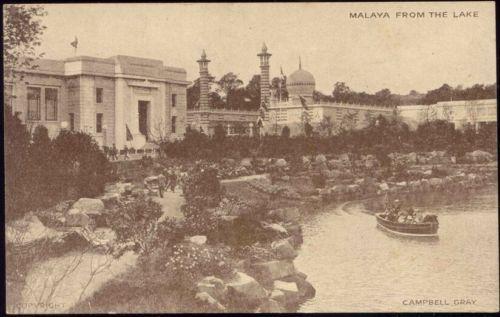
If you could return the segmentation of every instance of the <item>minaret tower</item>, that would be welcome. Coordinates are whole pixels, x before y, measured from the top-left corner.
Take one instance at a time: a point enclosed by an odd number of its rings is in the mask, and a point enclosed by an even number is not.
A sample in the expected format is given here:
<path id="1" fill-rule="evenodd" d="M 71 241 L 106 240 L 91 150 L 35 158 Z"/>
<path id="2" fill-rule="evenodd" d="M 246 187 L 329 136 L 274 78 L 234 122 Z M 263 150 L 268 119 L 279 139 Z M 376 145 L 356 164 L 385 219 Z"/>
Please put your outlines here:
<path id="1" fill-rule="evenodd" d="M 270 95 L 269 72 L 269 59 L 271 56 L 271 54 L 267 52 L 267 48 L 264 42 L 263 44 L 262 51 L 258 55 L 260 58 L 261 77 L 260 80 L 261 103 L 261 104 L 266 103 L 264 104 L 269 105 L 270 99 Z"/>
<path id="2" fill-rule="evenodd" d="M 208 96 L 209 90 L 209 80 L 208 63 L 211 61 L 207 59 L 205 50 L 203 50 L 201 57 L 197 62 L 198 62 L 200 69 L 200 89 L 199 106 L 199 110 L 203 111 L 209 109 L 209 100 Z"/>

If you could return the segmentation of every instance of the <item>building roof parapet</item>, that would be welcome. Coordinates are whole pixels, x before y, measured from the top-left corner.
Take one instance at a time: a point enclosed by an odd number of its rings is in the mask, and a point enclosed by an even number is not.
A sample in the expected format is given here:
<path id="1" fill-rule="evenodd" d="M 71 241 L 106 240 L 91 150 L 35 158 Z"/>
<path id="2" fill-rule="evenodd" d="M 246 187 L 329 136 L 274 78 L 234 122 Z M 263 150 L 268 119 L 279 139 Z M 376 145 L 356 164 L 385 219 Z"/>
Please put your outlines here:
<path id="1" fill-rule="evenodd" d="M 258 115 L 259 111 L 240 110 L 232 109 L 218 109 L 210 108 L 202 110 L 198 109 L 187 109 L 188 113 L 199 113 L 208 112 L 212 113 L 231 114 L 254 115 Z"/>

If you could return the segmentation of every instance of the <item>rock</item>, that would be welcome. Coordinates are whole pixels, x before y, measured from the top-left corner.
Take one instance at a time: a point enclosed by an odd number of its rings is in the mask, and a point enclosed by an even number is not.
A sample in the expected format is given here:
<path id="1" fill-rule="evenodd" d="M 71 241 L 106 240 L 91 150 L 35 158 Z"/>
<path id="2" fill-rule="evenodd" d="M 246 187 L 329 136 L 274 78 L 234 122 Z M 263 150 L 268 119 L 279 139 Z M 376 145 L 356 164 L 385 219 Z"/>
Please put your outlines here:
<path id="1" fill-rule="evenodd" d="M 327 161 L 326 157 L 324 156 L 326 155 L 320 154 L 316 156 L 315 161 L 317 163 L 326 163 Z"/>
<path id="2" fill-rule="evenodd" d="M 432 174 L 432 170 L 427 170 L 422 173 L 427 176 L 431 176 Z"/>
<path id="3" fill-rule="evenodd" d="M 352 184 L 347 186 L 349 193 L 359 193 L 360 191 L 360 186 L 356 184 Z"/>
<path id="4" fill-rule="evenodd" d="M 380 183 L 379 185 L 379 189 L 383 191 L 388 191 L 389 189 L 389 185 L 386 183 Z"/>
<path id="5" fill-rule="evenodd" d="M 475 181 L 477 179 L 477 175 L 473 173 L 469 173 L 467 176 L 467 179 L 471 181 Z"/>
<path id="6" fill-rule="evenodd" d="M 256 313 L 283 313 L 284 311 L 283 307 L 276 301 L 272 299 L 268 299 L 260 305 L 256 311 Z"/>
<path id="7" fill-rule="evenodd" d="M 131 195 L 136 198 L 138 198 L 142 196 L 145 196 L 146 194 L 144 190 L 140 188 L 133 188 L 131 191 Z"/>
<path id="8" fill-rule="evenodd" d="M 209 309 L 221 312 L 226 311 L 226 308 L 215 299 L 207 293 L 205 292 L 199 292 L 195 294 L 195 299 L 203 303 L 208 306 Z"/>
<path id="9" fill-rule="evenodd" d="M 252 268 L 255 272 L 259 278 L 268 281 L 280 279 L 294 274 L 295 273 L 295 269 L 294 265 L 292 261 L 282 260 L 274 260 L 276 261 L 271 261 L 254 264 Z"/>
<path id="10" fill-rule="evenodd" d="M 275 232 L 275 233 L 282 234 L 288 234 L 288 231 L 281 225 L 276 223 L 272 223 L 270 224 L 265 222 L 261 222 L 262 227 L 266 229 L 268 229 Z"/>
<path id="11" fill-rule="evenodd" d="M 285 226 L 284 227 L 290 235 L 295 236 L 302 236 L 302 228 L 300 224 L 296 223 L 287 223 L 283 225 Z"/>
<path id="12" fill-rule="evenodd" d="M 287 165 L 287 163 L 285 159 L 279 158 L 281 159 L 279 159 L 275 162 L 275 166 L 280 167 L 286 167 Z"/>
<path id="13" fill-rule="evenodd" d="M 108 208 L 114 206 L 118 204 L 120 198 L 120 194 L 116 193 L 106 193 L 105 195 L 101 197 L 101 200 L 106 208 Z"/>
<path id="14" fill-rule="evenodd" d="M 66 213 L 65 217 L 66 221 L 66 225 L 72 227 L 86 227 L 92 225 L 93 223 L 92 219 L 88 215 L 81 211 L 82 210 L 72 208 Z"/>
<path id="15" fill-rule="evenodd" d="M 455 156 L 451 156 L 450 159 L 451 163 L 456 164 L 457 162 L 456 157 Z"/>
<path id="16" fill-rule="evenodd" d="M 196 235 L 198 236 L 193 236 L 189 238 L 189 241 L 194 244 L 201 245 L 205 244 L 207 240 L 207 237 L 202 235 Z"/>
<path id="17" fill-rule="evenodd" d="M 400 187 L 407 187 L 407 182 L 405 181 L 401 181 L 403 182 L 397 182 L 396 185 Z"/>
<path id="18" fill-rule="evenodd" d="M 307 165 L 311 163 L 310 159 L 306 156 L 302 156 L 302 163 L 305 165 Z"/>
<path id="19" fill-rule="evenodd" d="M 414 152 L 410 152 L 412 153 L 407 154 L 406 158 L 408 162 L 408 163 L 413 164 L 417 164 L 418 162 L 418 157 L 416 153 Z"/>
<path id="20" fill-rule="evenodd" d="M 299 209 L 296 207 L 290 207 L 288 208 L 283 208 L 271 210 L 268 215 L 273 219 L 285 222 L 290 222 L 297 221 L 300 217 Z"/>
<path id="21" fill-rule="evenodd" d="M 298 293 L 298 288 L 295 282 L 288 282 L 277 280 L 275 282 L 274 280 L 273 288 L 282 292 L 285 293 L 287 292 Z"/>
<path id="22" fill-rule="evenodd" d="M 348 192 L 348 190 L 347 186 L 343 185 L 336 185 L 331 188 L 331 192 L 336 195 L 344 194 L 344 193 Z"/>
<path id="23" fill-rule="evenodd" d="M 270 297 L 271 299 L 276 301 L 280 303 L 284 303 L 285 301 L 285 296 L 284 292 L 278 289 L 274 289 L 271 293 Z"/>
<path id="24" fill-rule="evenodd" d="M 294 282 L 297 286 L 299 293 L 299 294 L 302 299 L 309 299 L 314 297 L 316 293 L 316 291 L 314 287 L 301 275 L 297 274 L 290 276 L 280 279 L 286 282 Z"/>
<path id="25" fill-rule="evenodd" d="M 296 275 L 301 278 L 305 280 L 306 278 L 307 280 L 307 275 L 305 273 L 298 271 L 296 271 Z"/>
<path id="26" fill-rule="evenodd" d="M 251 168 L 252 166 L 252 160 L 249 158 L 245 158 L 240 162 L 240 166 L 247 168 Z"/>
<path id="27" fill-rule="evenodd" d="M 421 184 L 420 180 L 416 180 L 418 181 L 411 181 L 408 183 L 409 187 L 413 190 L 419 190 L 421 188 Z"/>
<path id="28" fill-rule="evenodd" d="M 5 233 L 6 243 L 16 246 L 24 245 L 33 243 L 37 241 L 54 238 L 58 235 L 56 231 L 50 228 L 44 226 L 37 216 L 30 214 L 26 214 L 22 219 L 7 223 L 5 226 Z"/>
<path id="29" fill-rule="evenodd" d="M 443 185 L 443 180 L 440 178 L 430 178 L 429 180 L 429 184 L 434 187 L 437 188 Z"/>
<path id="30" fill-rule="evenodd" d="M 246 274 L 241 272 L 236 272 L 235 277 L 230 280 L 227 284 L 228 295 L 227 296 L 230 301 L 237 303 L 241 303 L 251 305 L 258 305 L 261 301 L 267 297 L 267 293 L 265 289 L 253 278 Z"/>
<path id="31" fill-rule="evenodd" d="M 477 151 L 467 153 L 465 154 L 465 158 L 469 161 L 471 161 L 475 163 L 483 163 L 492 161 L 494 158 L 495 157 L 491 154 L 487 152 L 479 150 L 475 150 Z"/>
<path id="32" fill-rule="evenodd" d="M 289 282 L 277 280 L 273 282 L 273 289 L 281 291 L 285 296 L 285 305 L 288 305 L 293 304 L 299 302 L 300 298 L 300 293 L 296 283 L 294 282 Z"/>
<path id="33" fill-rule="evenodd" d="M 199 282 L 197 284 L 197 288 L 198 292 L 204 292 L 208 294 L 212 297 L 220 301 L 225 299 L 227 292 L 227 287 L 222 280 L 213 276 L 209 276 L 204 278 Z"/>
<path id="34" fill-rule="evenodd" d="M 338 159 L 342 161 L 349 161 L 349 155 L 346 153 L 342 153 L 344 154 L 339 155 Z"/>
<path id="35" fill-rule="evenodd" d="M 87 215 L 101 215 L 101 214 L 104 210 L 104 204 L 100 199 L 86 198 L 80 198 L 77 202 L 73 204 L 72 209 L 77 209 L 81 212 Z"/>
<path id="36" fill-rule="evenodd" d="M 286 175 L 285 175 L 281 177 L 281 180 L 284 181 L 290 181 L 290 176 Z"/>
<path id="37" fill-rule="evenodd" d="M 294 259 L 298 254 L 296 251 L 289 242 L 285 239 L 282 240 L 276 241 L 274 241 L 271 245 L 271 247 L 276 255 L 278 259 Z"/>

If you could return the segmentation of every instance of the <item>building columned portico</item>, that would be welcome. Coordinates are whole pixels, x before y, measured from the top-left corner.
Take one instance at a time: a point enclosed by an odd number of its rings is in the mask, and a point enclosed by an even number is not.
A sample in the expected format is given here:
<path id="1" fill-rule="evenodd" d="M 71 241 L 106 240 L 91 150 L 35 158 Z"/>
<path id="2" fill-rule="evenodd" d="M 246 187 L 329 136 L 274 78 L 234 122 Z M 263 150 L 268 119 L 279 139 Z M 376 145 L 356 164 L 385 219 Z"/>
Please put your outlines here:
<path id="1" fill-rule="evenodd" d="M 62 128 L 89 133 L 95 138 L 99 145 L 111 147 L 114 143 L 118 149 L 128 146 L 139 149 L 145 146 L 147 142 L 160 138 L 182 138 L 185 132 L 186 120 L 186 88 L 189 83 L 186 79 L 185 69 L 163 66 L 163 61 L 120 55 L 108 58 L 101 58 L 81 56 L 60 60 L 50 60 L 44 59 L 36 61 L 37 69 L 15 69 L 16 76 L 5 81 L 8 96 L 13 110 L 25 124 L 32 126 L 43 125 L 47 127 L 51 137 L 55 137 Z"/>

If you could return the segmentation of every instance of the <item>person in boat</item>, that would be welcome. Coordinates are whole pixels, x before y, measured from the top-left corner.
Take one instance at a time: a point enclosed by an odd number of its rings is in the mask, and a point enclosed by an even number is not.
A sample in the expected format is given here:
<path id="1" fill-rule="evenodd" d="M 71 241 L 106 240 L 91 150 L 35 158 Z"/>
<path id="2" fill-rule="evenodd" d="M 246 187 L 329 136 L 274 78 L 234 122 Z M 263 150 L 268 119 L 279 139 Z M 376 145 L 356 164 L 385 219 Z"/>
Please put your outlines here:
<path id="1" fill-rule="evenodd" d="M 421 212 L 417 209 L 415 209 L 415 213 L 414 217 L 415 223 L 422 223 L 423 219 L 423 216 Z"/>

